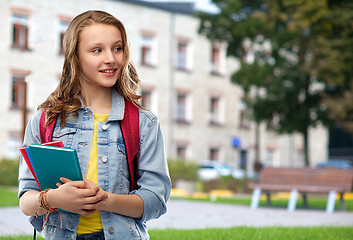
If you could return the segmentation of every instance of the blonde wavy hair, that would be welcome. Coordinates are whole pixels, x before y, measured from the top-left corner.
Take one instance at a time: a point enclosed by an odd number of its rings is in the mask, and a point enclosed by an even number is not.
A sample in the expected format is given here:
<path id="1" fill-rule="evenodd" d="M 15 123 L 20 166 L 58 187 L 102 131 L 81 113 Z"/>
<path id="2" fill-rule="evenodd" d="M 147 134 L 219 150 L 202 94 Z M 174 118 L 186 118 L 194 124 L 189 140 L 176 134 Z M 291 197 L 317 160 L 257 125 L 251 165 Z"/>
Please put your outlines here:
<path id="1" fill-rule="evenodd" d="M 54 120 L 56 115 L 61 115 L 61 127 L 64 128 L 66 121 L 67 114 L 78 116 L 78 110 L 81 106 L 81 102 L 79 98 L 81 94 L 81 88 L 80 81 L 81 71 L 78 53 L 78 47 L 81 31 L 87 26 L 98 23 L 112 25 L 118 28 L 121 33 L 123 44 L 123 50 L 124 60 L 121 73 L 114 86 L 118 93 L 127 99 L 133 102 L 138 107 L 143 108 L 137 100 L 141 97 L 135 93 L 140 84 L 140 80 L 130 57 L 130 52 L 126 30 L 122 22 L 110 14 L 103 11 L 86 11 L 76 16 L 69 25 L 65 33 L 63 40 L 63 45 L 65 56 L 60 82 L 55 91 L 51 93 L 47 99 L 43 103 L 38 106 L 38 109 L 47 108 L 45 125 L 49 124 Z"/>

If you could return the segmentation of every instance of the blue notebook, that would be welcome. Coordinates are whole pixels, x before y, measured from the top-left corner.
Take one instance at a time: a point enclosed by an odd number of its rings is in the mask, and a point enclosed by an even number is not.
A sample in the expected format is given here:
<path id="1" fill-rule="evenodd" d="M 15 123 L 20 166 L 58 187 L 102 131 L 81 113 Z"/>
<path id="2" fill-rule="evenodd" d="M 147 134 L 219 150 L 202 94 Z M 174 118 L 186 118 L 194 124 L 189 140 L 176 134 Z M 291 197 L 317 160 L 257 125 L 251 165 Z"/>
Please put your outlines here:
<path id="1" fill-rule="evenodd" d="M 29 148 L 32 163 L 40 186 L 42 190 L 50 188 L 57 188 L 56 184 L 61 182 L 59 177 L 65 177 L 73 181 L 79 181 L 83 180 L 82 174 L 79 163 L 77 155 L 76 150 L 71 148 L 50 146 L 46 145 L 31 145 L 27 148 Z"/>

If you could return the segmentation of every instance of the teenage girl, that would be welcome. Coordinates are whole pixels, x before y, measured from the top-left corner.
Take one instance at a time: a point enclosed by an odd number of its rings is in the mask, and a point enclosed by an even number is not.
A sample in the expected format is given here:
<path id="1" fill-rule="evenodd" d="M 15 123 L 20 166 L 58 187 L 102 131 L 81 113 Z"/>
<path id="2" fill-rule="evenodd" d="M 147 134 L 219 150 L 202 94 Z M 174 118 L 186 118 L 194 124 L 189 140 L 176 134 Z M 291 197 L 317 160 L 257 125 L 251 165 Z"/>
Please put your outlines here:
<path id="1" fill-rule="evenodd" d="M 46 239 L 149 239 L 146 224 L 148 220 L 157 218 L 166 212 L 166 204 L 170 194 L 171 187 L 161 130 L 158 120 L 151 112 L 142 109 L 138 101 L 139 97 L 136 93 L 140 81 L 130 58 L 129 46 L 126 31 L 121 21 L 104 11 L 87 11 L 74 18 L 66 31 L 63 41 L 65 56 L 61 80 L 57 88 L 39 107 L 37 112 L 27 124 L 24 142 L 24 146 L 41 143 L 39 122 L 43 108 L 47 108 L 46 123 L 48 125 L 58 115 L 52 137 L 52 141 L 61 140 L 65 146 L 76 149 L 82 172 L 85 177 L 83 181 L 73 181 L 64 178 L 58 179 L 58 188 L 41 192 L 23 159 L 21 160 L 19 174 L 19 187 L 20 207 L 24 214 L 28 215 L 33 226 Z M 139 156 L 137 189 L 131 191 L 125 145 L 119 122 L 123 119 L 126 99 L 139 106 Z M 60 208 L 67 211 L 53 211 Z"/>

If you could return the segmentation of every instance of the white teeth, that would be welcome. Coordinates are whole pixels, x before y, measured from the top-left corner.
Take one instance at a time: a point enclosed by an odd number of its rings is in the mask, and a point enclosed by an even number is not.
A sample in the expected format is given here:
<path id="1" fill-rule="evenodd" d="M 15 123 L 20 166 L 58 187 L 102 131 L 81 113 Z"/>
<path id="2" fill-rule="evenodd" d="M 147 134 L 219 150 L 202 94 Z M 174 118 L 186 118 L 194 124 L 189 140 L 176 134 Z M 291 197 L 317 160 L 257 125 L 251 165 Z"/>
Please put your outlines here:
<path id="1" fill-rule="evenodd" d="M 101 72 L 108 73 L 113 73 L 115 71 L 113 70 L 105 70 Z"/>

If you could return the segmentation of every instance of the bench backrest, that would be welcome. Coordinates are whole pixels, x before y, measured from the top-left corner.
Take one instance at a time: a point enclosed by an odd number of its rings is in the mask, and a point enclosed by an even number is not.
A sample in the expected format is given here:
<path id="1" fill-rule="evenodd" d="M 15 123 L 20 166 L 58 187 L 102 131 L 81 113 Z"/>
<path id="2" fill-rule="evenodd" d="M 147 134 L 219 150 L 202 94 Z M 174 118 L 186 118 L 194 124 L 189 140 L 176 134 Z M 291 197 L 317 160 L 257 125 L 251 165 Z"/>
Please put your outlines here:
<path id="1" fill-rule="evenodd" d="M 263 184 L 286 185 L 296 185 L 313 186 L 336 187 L 340 187 L 346 190 L 344 191 L 349 193 L 352 189 L 353 179 L 353 169 L 344 169 L 322 168 L 273 168 L 265 167 L 261 172 L 259 184 Z"/>

